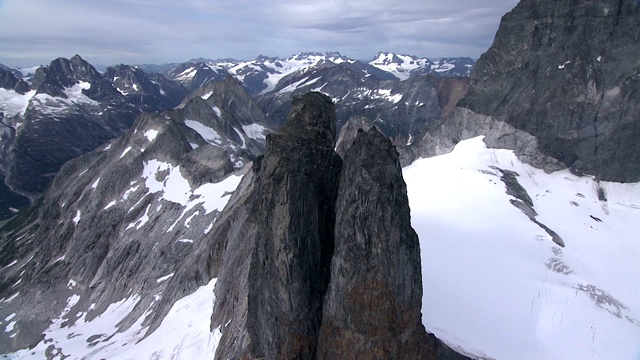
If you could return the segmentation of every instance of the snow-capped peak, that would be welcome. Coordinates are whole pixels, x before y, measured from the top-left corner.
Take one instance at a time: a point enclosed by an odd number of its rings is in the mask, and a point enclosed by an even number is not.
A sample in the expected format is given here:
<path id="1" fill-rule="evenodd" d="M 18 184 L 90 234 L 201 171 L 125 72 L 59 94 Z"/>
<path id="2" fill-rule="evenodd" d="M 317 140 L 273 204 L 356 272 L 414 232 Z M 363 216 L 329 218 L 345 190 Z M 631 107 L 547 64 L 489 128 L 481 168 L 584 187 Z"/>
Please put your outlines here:
<path id="1" fill-rule="evenodd" d="M 406 55 L 387 52 L 379 52 L 369 64 L 380 69 L 391 73 L 401 80 L 405 80 L 414 75 L 419 74 L 429 74 L 429 73 L 446 76 L 468 76 L 474 63 L 473 59 L 467 58 L 450 58 L 430 59 L 425 57 L 421 58 L 414 55 Z"/>

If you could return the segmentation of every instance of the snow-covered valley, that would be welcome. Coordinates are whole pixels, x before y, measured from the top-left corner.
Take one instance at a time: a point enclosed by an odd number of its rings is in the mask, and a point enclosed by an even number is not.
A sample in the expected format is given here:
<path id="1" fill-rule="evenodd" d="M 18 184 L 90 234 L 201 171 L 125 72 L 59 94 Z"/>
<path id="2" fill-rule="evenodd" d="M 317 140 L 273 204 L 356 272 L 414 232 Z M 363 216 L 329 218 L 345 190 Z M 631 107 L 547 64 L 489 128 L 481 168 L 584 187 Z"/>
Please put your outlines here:
<path id="1" fill-rule="evenodd" d="M 420 236 L 424 285 L 423 322 L 428 330 L 453 347 L 473 355 L 496 359 L 637 359 L 640 354 L 640 290 L 637 281 L 640 277 L 639 256 L 640 184 L 599 183 L 591 177 L 579 177 L 566 170 L 549 174 L 521 163 L 510 150 L 488 149 L 480 137 L 460 142 L 450 154 L 419 160 L 404 169 L 411 209 L 413 227 Z M 515 198 L 505 193 L 505 185 L 497 168 L 518 172 L 517 179 L 533 201 L 538 221 L 554 231 L 564 240 L 565 247 L 556 246 L 547 232 L 509 202 Z"/>

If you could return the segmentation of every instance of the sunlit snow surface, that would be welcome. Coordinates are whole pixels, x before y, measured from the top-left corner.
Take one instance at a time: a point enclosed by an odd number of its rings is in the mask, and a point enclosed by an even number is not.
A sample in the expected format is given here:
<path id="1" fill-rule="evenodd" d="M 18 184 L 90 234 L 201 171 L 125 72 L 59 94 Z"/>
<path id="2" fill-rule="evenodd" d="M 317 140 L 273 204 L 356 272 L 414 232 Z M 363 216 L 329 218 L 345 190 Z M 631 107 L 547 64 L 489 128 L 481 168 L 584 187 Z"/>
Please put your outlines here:
<path id="1" fill-rule="evenodd" d="M 476 355 L 499 359 L 636 359 L 640 357 L 640 184 L 599 183 L 606 193 L 607 202 L 598 200 L 598 183 L 589 177 L 578 177 L 566 171 L 549 174 L 520 163 L 511 151 L 487 149 L 480 137 L 460 142 L 452 153 L 434 158 L 420 159 L 403 170 L 410 201 L 413 226 L 420 237 L 423 273 L 423 322 L 428 330 L 454 347 Z M 520 175 L 517 179 L 532 199 L 540 221 L 563 237 L 566 246 L 561 248 L 553 243 L 549 235 L 510 203 L 499 173 L 489 166 L 515 171 Z"/>
<path id="2" fill-rule="evenodd" d="M 20 94 L 12 90 L 8 90 L 0 87 L 0 111 L 3 112 L 5 117 L 10 117 L 18 115 L 23 115 L 27 108 L 30 100 L 35 95 L 35 91 L 30 91 L 24 94 Z"/>
<path id="3" fill-rule="evenodd" d="M 176 302 L 155 332 L 145 338 L 146 328 L 141 326 L 144 316 L 128 329 L 118 333 L 118 322 L 131 312 L 139 299 L 136 295 L 111 305 L 102 315 L 90 322 L 85 321 L 86 313 L 73 314 L 69 312 L 78 300 L 77 296 L 70 297 L 67 305 L 59 319 L 54 320 L 45 333 L 45 340 L 32 349 L 26 349 L 10 355 L 6 355 L 6 359 L 46 359 L 45 353 L 53 354 L 55 359 L 62 359 L 66 356 L 72 359 L 185 359 L 212 359 L 221 336 L 219 329 L 210 332 L 210 321 L 215 300 L 213 290 L 217 279 L 213 279 L 205 286 Z M 74 326 L 62 327 L 63 320 L 73 317 L 78 319 Z"/>

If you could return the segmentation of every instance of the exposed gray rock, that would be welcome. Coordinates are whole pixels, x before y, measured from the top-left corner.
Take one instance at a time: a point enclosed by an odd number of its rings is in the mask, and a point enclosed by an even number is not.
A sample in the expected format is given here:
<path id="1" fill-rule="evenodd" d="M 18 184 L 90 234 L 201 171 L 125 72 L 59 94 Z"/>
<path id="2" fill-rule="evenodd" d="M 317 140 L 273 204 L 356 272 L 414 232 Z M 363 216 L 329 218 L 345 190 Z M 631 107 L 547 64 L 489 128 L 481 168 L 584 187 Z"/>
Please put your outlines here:
<path id="1" fill-rule="evenodd" d="M 301 359 L 314 358 L 322 310 L 322 301 L 329 279 L 329 266 L 334 244 L 335 199 L 337 194 L 338 180 L 342 161 L 334 151 L 335 141 L 335 111 L 331 99 L 319 93 L 309 93 L 293 100 L 292 109 L 288 120 L 278 132 L 268 136 L 265 155 L 257 181 L 257 190 L 255 206 L 258 228 L 256 243 L 250 266 L 247 329 L 251 338 L 251 356 L 259 358 L 294 358 Z"/>
<path id="2" fill-rule="evenodd" d="M 294 99 L 291 113 L 284 127 L 267 138 L 267 149 L 264 157 L 254 162 L 253 169 L 243 180 L 228 206 L 214 226 L 211 237 L 215 242 L 209 260 L 211 276 L 218 278 L 215 291 L 216 297 L 211 329 L 220 329 L 222 336 L 216 355 L 221 358 L 281 358 L 302 359 L 371 356 L 437 359 L 467 359 L 425 332 L 421 322 L 421 272 L 417 237 L 409 222 L 409 209 L 397 153 L 389 141 L 375 129 L 369 137 L 359 136 L 354 149 L 347 152 L 352 165 L 341 173 L 341 160 L 333 151 L 335 118 L 330 98 L 317 93 L 310 93 Z M 317 344 L 321 322 L 326 320 L 325 332 L 334 333 L 337 313 L 341 320 L 351 317 L 362 337 L 341 337 L 348 346 L 337 347 L 327 335 Z M 349 274 L 335 273 L 329 276 L 330 268 L 341 262 L 348 262 Z M 359 247 L 351 242 L 351 234 L 367 235 L 368 247 Z M 338 253 L 334 253 L 334 234 L 343 238 Z M 334 224 L 335 211 L 342 212 L 343 221 Z M 381 306 L 372 311 L 368 299 Z M 335 203 L 340 190 L 345 201 Z M 379 280 L 380 289 L 370 287 Z M 390 236 L 396 241 L 382 241 Z M 347 289 L 345 275 L 352 289 Z M 380 315 L 389 322 L 379 322 Z M 325 293 L 328 285 L 334 291 Z"/>
<path id="3" fill-rule="evenodd" d="M 371 121 L 367 118 L 358 116 L 354 116 L 348 120 L 346 124 L 341 128 L 340 133 L 338 139 L 336 143 L 336 152 L 344 159 L 347 151 L 351 146 L 355 140 L 360 130 L 368 131 L 373 125 Z"/>
<path id="4" fill-rule="evenodd" d="M 506 185 L 506 193 L 514 197 L 514 198 L 509 201 L 515 207 L 519 209 L 534 223 L 543 229 L 550 236 L 552 241 L 562 248 L 566 245 L 563 240 L 557 233 L 537 219 L 538 215 L 534 208 L 534 203 L 524 187 L 519 182 L 517 177 L 521 176 L 516 172 L 502 169 L 492 166 L 490 167 L 502 174 L 501 181 Z"/>
<path id="5" fill-rule="evenodd" d="M 459 141 L 479 136 L 484 136 L 484 141 L 489 147 L 515 150 L 515 154 L 524 162 L 536 167 L 541 168 L 548 172 L 552 172 L 565 168 L 564 164 L 555 159 L 541 153 L 538 149 L 538 139 L 532 135 L 516 128 L 498 118 L 479 114 L 461 107 L 456 107 L 450 116 L 435 123 L 427 129 L 426 133 L 412 149 L 414 157 L 428 157 L 449 153 Z"/>
<path id="6" fill-rule="evenodd" d="M 206 240 L 221 210 L 205 203 L 217 197 L 224 199 L 230 193 L 207 190 L 211 184 L 236 179 L 237 162 L 250 163 L 249 138 L 225 139 L 223 145 L 210 142 L 185 124 L 185 114 L 197 115 L 193 108 L 205 100 L 196 98 L 193 105 L 161 114 L 142 114 L 126 135 L 64 165 L 43 197 L 36 203 L 0 229 L 0 299 L 13 299 L 0 307 L 0 315 L 4 318 L 13 313 L 17 322 L 15 337 L 0 334 L 0 348 L 10 350 L 32 346 L 42 340 L 42 333 L 52 320 L 58 317 L 72 294 L 80 297 L 72 313 L 86 312 L 88 322 L 100 315 L 113 303 L 135 296 L 140 298 L 134 309 L 118 325 L 120 330 L 125 330 L 145 315 L 144 325 L 149 333 L 155 330 L 174 303 L 209 281 L 211 272 L 209 258 L 217 242 Z M 215 126 L 215 121 L 223 121 L 217 116 L 210 119 L 192 117 L 193 121 Z M 226 122 L 233 128 L 242 128 L 242 123 L 233 124 Z M 68 318 L 65 324 L 72 325 L 77 318 Z M 227 191 L 233 191 L 236 183 L 232 182 Z M 227 149 L 237 149 L 232 154 Z M 205 103 L 210 112 L 215 112 Z"/>
<path id="7" fill-rule="evenodd" d="M 557 159 L 577 171 L 594 175 L 601 180 L 622 181 L 640 181 L 640 144 L 637 140 L 640 133 L 640 94 L 637 90 L 640 86 L 640 5 L 637 0 L 570 1 L 523 0 L 510 12 L 504 16 L 492 46 L 478 61 L 471 78 L 471 89 L 459 105 L 476 113 L 497 118 L 537 138 L 536 148 L 545 155 Z"/>
<path id="8" fill-rule="evenodd" d="M 228 75 L 223 81 L 212 81 L 194 91 L 186 97 L 176 110 L 185 119 L 198 119 L 204 125 L 211 128 L 221 135 L 221 144 L 227 139 L 242 143 L 246 152 L 255 156 L 264 152 L 265 135 L 272 130 L 267 126 L 268 121 L 264 114 L 238 81 Z M 233 148 L 226 147 L 230 154 L 238 151 Z M 250 131 L 246 126 L 252 127 L 257 125 L 255 131 Z"/>
<path id="9" fill-rule="evenodd" d="M 126 135 L 64 165 L 43 197 L 0 229 L 0 317 L 16 319 L 11 336 L 0 333 L 0 348 L 10 351 L 31 346 L 43 341 L 53 359 L 56 345 L 42 335 L 52 319 L 57 319 L 73 295 L 78 300 L 67 314 L 85 313 L 88 322 L 103 314 L 111 304 L 136 297 L 136 306 L 119 321 L 117 331 L 124 331 L 141 320 L 147 335 L 156 329 L 175 302 L 217 277 L 211 329 L 223 333 L 216 354 L 219 358 L 276 358 L 307 359 L 332 357 L 327 347 L 317 348 L 325 298 L 332 314 L 364 310 L 368 320 L 362 323 L 377 348 L 390 346 L 409 358 L 465 359 L 423 330 L 420 317 L 420 271 L 418 242 L 410 227 L 393 227 L 395 218 L 408 225 L 409 212 L 397 154 L 386 138 L 372 129 L 373 142 L 365 146 L 356 144 L 351 167 L 343 175 L 345 203 L 336 206 L 342 161 L 335 151 L 335 110 L 330 98 L 315 92 L 295 98 L 288 121 L 277 133 L 267 135 L 266 155 L 255 159 L 224 210 L 207 208 L 194 189 L 238 176 L 232 173 L 231 156 L 241 157 L 247 140 L 243 135 L 218 144 L 186 124 L 187 116 L 204 126 L 235 132 L 242 125 L 223 121 L 211 105 L 212 98 L 194 97 L 181 108 L 161 114 L 142 114 Z M 397 328 L 380 330 L 368 308 L 354 309 L 335 292 L 325 297 L 332 278 L 330 274 L 336 234 L 352 234 L 407 234 L 411 244 L 389 242 L 377 244 L 387 253 L 353 251 L 357 259 L 367 257 L 365 264 L 389 265 L 389 282 L 381 290 L 385 297 L 375 300 L 391 314 L 384 319 Z M 351 264 L 353 279 L 363 279 L 360 293 L 366 301 L 373 284 L 385 274 Z M 370 205 L 378 222 L 373 229 L 346 228 L 366 220 Z M 345 213 L 345 228 L 336 229 L 336 210 Z M 355 346 L 335 355 L 341 359 L 358 353 Z M 92 344 L 105 334 L 79 334 Z M 64 326 L 73 325 L 79 317 L 63 316 Z M 339 258 L 347 262 L 352 249 L 346 246 Z M 363 205 L 350 200 L 362 200 L 368 186 L 372 190 Z M 336 279 L 336 290 L 346 285 Z M 347 193 L 358 187 L 354 199 Z M 229 197 L 228 193 L 207 196 Z M 218 111 L 225 118 L 225 106 Z M 249 155 L 241 160 L 249 163 Z"/>
<path id="10" fill-rule="evenodd" d="M 0 67 L 0 87 L 5 89 L 14 90 L 18 93 L 23 94 L 31 89 L 28 84 L 18 77 L 9 69 Z"/>
<path id="11" fill-rule="evenodd" d="M 397 152 L 389 140 L 374 127 L 367 132 L 360 131 L 352 147 L 347 151 L 340 177 L 340 187 L 336 205 L 335 250 L 331 263 L 331 279 L 324 302 L 321 332 L 318 342 L 318 359 L 417 359 L 426 358 L 426 333 L 422 324 L 421 310 L 422 302 L 422 283 L 419 242 L 417 235 L 411 226 L 408 199 Z"/>

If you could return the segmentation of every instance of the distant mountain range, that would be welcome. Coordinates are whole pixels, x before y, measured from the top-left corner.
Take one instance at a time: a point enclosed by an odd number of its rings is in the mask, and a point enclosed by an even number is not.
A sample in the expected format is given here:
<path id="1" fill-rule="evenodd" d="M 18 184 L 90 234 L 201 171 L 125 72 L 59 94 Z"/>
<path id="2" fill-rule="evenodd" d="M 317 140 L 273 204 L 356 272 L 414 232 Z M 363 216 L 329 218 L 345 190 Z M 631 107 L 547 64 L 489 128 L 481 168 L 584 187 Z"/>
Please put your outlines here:
<path id="1" fill-rule="evenodd" d="M 416 137 L 420 127 L 409 124 L 423 124 L 438 117 L 441 98 L 436 95 L 435 83 L 461 82 L 453 78 L 468 76 L 473 61 L 466 58 L 443 59 L 432 61 L 411 56 L 380 53 L 370 64 L 348 58 L 336 52 L 321 53 L 300 53 L 284 59 L 262 56 L 250 61 L 196 59 L 180 64 L 130 66 L 123 64 L 107 68 L 101 72 L 77 55 L 70 59 L 58 58 L 47 66 L 19 69 L 0 67 L 0 172 L 1 184 L 0 219 L 8 217 L 37 197 L 46 187 L 62 164 L 97 147 L 107 141 L 122 134 L 140 113 L 168 110 L 178 105 L 185 99 L 201 94 L 206 85 L 229 77 L 234 78 L 257 103 L 272 125 L 279 125 L 287 115 L 290 96 L 311 90 L 320 90 L 332 97 L 338 106 L 338 127 L 355 115 L 363 116 L 375 121 L 393 137 L 399 135 L 404 140 Z"/>
<path id="2" fill-rule="evenodd" d="M 432 74 L 437 76 L 452 77 L 468 77 L 476 61 L 467 57 L 430 59 L 417 57 L 412 55 L 404 55 L 385 52 L 379 52 L 369 63 L 347 57 L 337 52 L 307 52 L 293 55 L 284 59 L 260 55 L 255 60 L 245 61 L 230 59 L 223 59 L 213 60 L 200 58 L 177 64 L 153 65 L 138 65 L 147 72 L 158 72 L 173 80 L 177 80 L 189 88 L 196 88 L 208 80 L 219 79 L 231 74 L 242 83 L 251 95 L 265 94 L 275 89 L 280 80 L 296 72 L 302 72 L 314 67 L 320 67 L 324 64 L 331 63 L 336 64 L 349 63 L 366 70 L 384 80 L 406 80 L 415 75 Z"/>

